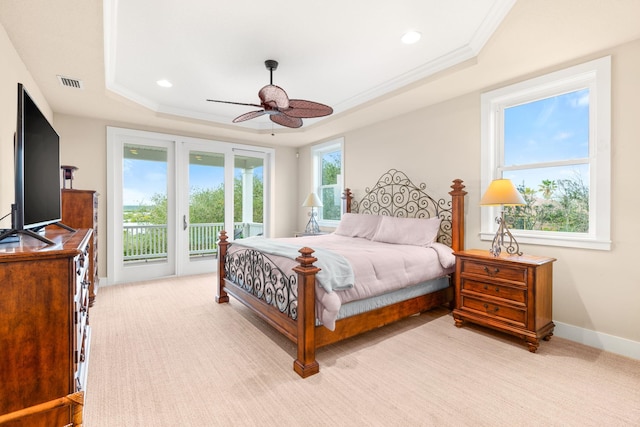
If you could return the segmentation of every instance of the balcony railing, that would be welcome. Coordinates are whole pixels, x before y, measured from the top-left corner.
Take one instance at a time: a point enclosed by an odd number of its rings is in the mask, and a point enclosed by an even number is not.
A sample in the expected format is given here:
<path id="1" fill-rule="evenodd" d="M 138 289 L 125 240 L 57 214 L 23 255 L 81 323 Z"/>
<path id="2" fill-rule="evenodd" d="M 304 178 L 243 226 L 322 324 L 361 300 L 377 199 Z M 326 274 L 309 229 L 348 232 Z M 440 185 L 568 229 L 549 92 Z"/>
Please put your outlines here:
<path id="1" fill-rule="evenodd" d="M 165 259 L 167 255 L 167 225 L 123 224 L 123 260 L 127 262 Z M 212 256 L 217 254 L 217 243 L 220 231 L 224 228 L 223 223 L 201 223 L 189 225 L 189 257 L 204 256 Z M 263 223 L 234 223 L 234 239 L 259 235 L 263 234 Z"/>

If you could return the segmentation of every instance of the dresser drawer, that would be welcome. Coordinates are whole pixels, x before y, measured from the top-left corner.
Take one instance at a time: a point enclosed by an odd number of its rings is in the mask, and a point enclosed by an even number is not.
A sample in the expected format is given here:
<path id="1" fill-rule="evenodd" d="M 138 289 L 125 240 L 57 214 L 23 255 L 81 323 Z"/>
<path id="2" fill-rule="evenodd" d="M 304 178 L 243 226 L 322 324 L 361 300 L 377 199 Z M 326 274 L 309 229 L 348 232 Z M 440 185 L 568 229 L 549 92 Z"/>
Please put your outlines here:
<path id="1" fill-rule="evenodd" d="M 86 247 L 83 252 L 77 256 L 75 260 L 76 268 L 76 273 L 77 281 L 80 282 L 85 278 L 88 270 L 89 264 L 89 257 L 88 250 Z"/>
<path id="2" fill-rule="evenodd" d="M 75 377 L 75 387 L 76 391 L 86 390 L 87 379 L 89 359 L 90 352 L 91 330 L 90 326 L 87 326 L 83 334 L 79 352 L 77 355 L 78 360 L 74 377 Z"/>
<path id="3" fill-rule="evenodd" d="M 519 326 L 526 326 L 526 310 L 513 307 L 484 300 L 477 298 L 466 296 L 462 296 L 462 309 L 470 310 L 484 314 L 493 318 L 515 324 Z"/>
<path id="4" fill-rule="evenodd" d="M 464 295 L 470 292 L 480 294 L 487 295 L 492 297 L 499 298 L 515 302 L 523 305 L 523 308 L 526 304 L 526 288 L 517 286 L 504 286 L 504 285 L 487 282 L 479 281 L 467 278 L 461 278 L 461 291 Z"/>
<path id="5" fill-rule="evenodd" d="M 462 263 L 462 275 L 471 274 L 494 280 L 503 280 L 526 284 L 527 268 L 514 265 L 509 265 L 494 263 L 485 262 L 477 260 L 463 258 L 461 261 Z"/>

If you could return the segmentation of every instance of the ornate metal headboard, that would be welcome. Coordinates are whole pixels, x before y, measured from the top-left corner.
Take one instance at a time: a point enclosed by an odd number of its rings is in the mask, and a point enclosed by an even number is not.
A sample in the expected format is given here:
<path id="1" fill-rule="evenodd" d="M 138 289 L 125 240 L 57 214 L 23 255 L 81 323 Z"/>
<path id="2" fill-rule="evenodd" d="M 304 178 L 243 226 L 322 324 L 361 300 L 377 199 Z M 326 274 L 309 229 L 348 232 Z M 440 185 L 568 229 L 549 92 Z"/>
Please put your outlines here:
<path id="1" fill-rule="evenodd" d="M 415 185 L 404 173 L 395 169 L 391 169 L 380 177 L 374 187 L 365 189 L 365 194 L 359 201 L 351 200 L 350 205 L 350 211 L 354 213 L 392 216 L 396 217 L 419 218 L 432 218 L 441 217 L 440 231 L 437 238 L 437 242 L 452 246 L 452 204 L 451 199 L 435 199 L 425 192 L 426 183 Z"/>

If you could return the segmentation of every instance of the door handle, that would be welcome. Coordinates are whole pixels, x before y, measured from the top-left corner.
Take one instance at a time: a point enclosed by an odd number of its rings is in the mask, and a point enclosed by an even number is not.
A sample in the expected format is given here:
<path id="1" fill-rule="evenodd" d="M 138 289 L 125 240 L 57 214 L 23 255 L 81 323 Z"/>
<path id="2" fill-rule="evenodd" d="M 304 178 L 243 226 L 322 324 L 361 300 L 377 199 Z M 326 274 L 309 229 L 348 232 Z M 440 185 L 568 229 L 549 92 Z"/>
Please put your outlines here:
<path id="1" fill-rule="evenodd" d="M 188 226 L 186 218 L 186 215 L 183 215 L 183 230 L 187 230 Z"/>

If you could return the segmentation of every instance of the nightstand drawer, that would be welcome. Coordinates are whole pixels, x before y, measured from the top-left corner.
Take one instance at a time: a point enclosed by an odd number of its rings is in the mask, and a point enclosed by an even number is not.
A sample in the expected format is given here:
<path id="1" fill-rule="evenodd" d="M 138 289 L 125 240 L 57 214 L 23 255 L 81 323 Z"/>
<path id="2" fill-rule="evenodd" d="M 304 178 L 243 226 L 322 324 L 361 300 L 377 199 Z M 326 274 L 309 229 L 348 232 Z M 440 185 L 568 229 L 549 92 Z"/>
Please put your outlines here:
<path id="1" fill-rule="evenodd" d="M 462 309 L 472 310 L 500 320 L 507 321 L 510 323 L 514 323 L 519 326 L 526 326 L 526 309 L 520 309 L 467 296 L 462 296 Z"/>
<path id="2" fill-rule="evenodd" d="M 461 293 L 466 294 L 469 292 L 481 294 L 503 299 L 519 303 L 525 306 L 526 302 L 526 288 L 522 287 L 517 287 L 505 286 L 498 284 L 473 280 L 466 278 L 461 278 Z"/>
<path id="3" fill-rule="evenodd" d="M 462 259 L 462 273 L 476 275 L 491 279 L 506 280 L 519 283 L 526 284 L 527 268 L 515 265 L 511 266 L 504 263 L 495 263 L 485 262 L 469 259 Z"/>

